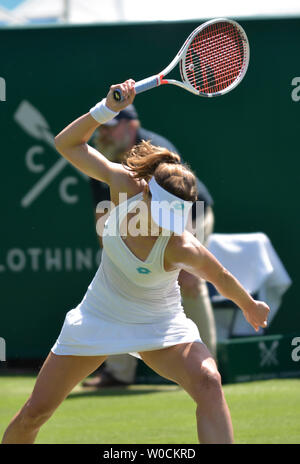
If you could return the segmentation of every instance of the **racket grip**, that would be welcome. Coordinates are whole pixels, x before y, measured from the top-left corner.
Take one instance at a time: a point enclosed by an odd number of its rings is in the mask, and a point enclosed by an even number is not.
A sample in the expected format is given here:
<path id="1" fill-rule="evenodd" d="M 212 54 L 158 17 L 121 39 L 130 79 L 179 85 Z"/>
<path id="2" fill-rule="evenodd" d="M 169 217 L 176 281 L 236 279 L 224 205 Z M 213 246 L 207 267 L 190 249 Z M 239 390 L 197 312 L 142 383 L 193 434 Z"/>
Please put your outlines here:
<path id="1" fill-rule="evenodd" d="M 135 87 L 136 94 L 138 94 L 151 89 L 161 84 L 158 76 L 154 75 L 150 77 L 136 82 Z M 113 94 L 115 100 L 118 101 L 122 101 L 123 99 L 122 93 L 120 89 L 116 89 Z"/>
<path id="2" fill-rule="evenodd" d="M 151 89 L 161 84 L 157 75 L 154 75 L 150 77 L 137 82 L 136 81 L 135 88 L 136 94 L 138 94 Z"/>

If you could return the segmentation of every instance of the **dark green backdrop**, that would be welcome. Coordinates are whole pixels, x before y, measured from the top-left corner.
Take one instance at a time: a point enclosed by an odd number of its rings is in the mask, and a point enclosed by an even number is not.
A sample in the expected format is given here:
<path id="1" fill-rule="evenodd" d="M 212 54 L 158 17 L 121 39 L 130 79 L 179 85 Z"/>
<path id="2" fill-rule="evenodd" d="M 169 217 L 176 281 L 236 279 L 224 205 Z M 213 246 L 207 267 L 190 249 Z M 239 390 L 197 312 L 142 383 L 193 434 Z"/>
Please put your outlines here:
<path id="1" fill-rule="evenodd" d="M 197 26 L 198 22 L 14 29 L 0 29 L 0 76 L 6 79 L 7 102 L 0 102 L 1 134 L 1 169 L 0 177 L 1 219 L 0 278 L 1 297 L 0 336 L 6 340 L 8 358 L 28 358 L 45 356 L 57 337 L 66 312 L 79 302 L 96 269 L 97 244 L 89 185 L 69 164 L 49 178 L 60 158 L 51 145 L 51 134 L 55 134 L 73 119 L 85 112 L 106 94 L 109 85 L 132 77 L 137 80 L 159 71 L 171 60 L 188 34 Z M 194 96 L 173 86 L 165 86 L 140 95 L 135 102 L 144 126 L 171 139 L 211 191 L 215 200 L 216 232 L 232 233 L 261 231 L 268 235 L 293 281 L 280 309 L 269 329 L 269 333 L 300 332 L 300 317 L 297 286 L 299 218 L 299 136 L 300 102 L 292 100 L 293 78 L 300 74 L 299 61 L 300 19 L 279 20 L 240 20 L 249 38 L 251 49 L 249 70 L 242 84 L 230 94 L 212 100 Z M 35 135 L 23 129 L 14 117 L 24 99 L 45 118 L 36 120 Z M 31 121 L 28 111 L 22 117 L 23 125 Z M 24 198 L 30 201 L 24 208 L 21 202 Z M 35 185 L 43 188 L 35 195 Z"/>

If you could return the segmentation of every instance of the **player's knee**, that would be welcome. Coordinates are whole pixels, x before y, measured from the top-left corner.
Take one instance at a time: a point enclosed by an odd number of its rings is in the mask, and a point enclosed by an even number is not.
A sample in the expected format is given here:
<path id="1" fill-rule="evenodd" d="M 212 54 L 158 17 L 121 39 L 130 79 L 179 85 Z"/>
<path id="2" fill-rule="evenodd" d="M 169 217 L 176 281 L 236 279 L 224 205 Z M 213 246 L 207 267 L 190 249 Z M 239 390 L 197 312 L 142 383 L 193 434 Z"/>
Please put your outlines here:
<path id="1" fill-rule="evenodd" d="M 194 298 L 196 299 L 201 293 L 201 284 L 199 280 L 193 279 L 185 279 L 185 280 L 181 282 L 180 286 L 182 295 L 185 298 Z"/>
<path id="2" fill-rule="evenodd" d="M 220 373 L 218 372 L 217 368 L 206 367 L 202 367 L 197 377 L 196 384 L 196 392 L 197 402 L 200 407 L 200 405 L 205 406 L 212 402 L 218 401 L 223 395 L 222 390 L 222 385 Z"/>
<path id="3" fill-rule="evenodd" d="M 29 428 L 34 429 L 38 428 L 46 422 L 51 416 L 53 412 L 49 408 L 45 402 L 40 402 L 30 399 L 24 406 L 21 411 L 19 419 L 21 426 Z"/>
<path id="4" fill-rule="evenodd" d="M 182 294 L 184 298 L 195 299 L 197 299 L 200 294 L 199 289 L 194 287 L 190 287 L 186 286 L 188 287 L 182 288 Z"/>

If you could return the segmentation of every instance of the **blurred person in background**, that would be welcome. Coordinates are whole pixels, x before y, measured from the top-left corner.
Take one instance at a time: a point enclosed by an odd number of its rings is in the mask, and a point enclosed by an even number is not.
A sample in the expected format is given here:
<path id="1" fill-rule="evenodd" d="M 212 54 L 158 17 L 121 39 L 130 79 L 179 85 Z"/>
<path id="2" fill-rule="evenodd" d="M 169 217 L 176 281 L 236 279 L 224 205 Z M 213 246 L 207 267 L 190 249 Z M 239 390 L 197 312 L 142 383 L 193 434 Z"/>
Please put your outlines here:
<path id="1" fill-rule="evenodd" d="M 143 140 L 150 141 L 152 145 L 164 147 L 173 152 L 180 154 L 173 144 L 164 137 L 142 127 L 136 109 L 133 105 L 129 105 L 113 119 L 102 125 L 96 130 L 91 142 L 94 147 L 111 161 L 120 163 L 125 160 L 126 154 L 133 146 L 138 144 Z M 202 279 L 181 269 L 178 280 L 181 289 L 182 303 L 186 315 L 196 323 L 202 339 L 216 360 L 216 330 L 214 316 L 206 282 Z M 104 388 L 118 386 L 125 386 L 135 382 L 136 372 L 138 362 L 136 358 L 127 354 L 111 355 L 92 378 L 87 379 L 82 383 L 83 387 Z M 204 202 L 204 226 L 202 223 L 205 246 L 214 226 L 213 200 L 205 185 L 197 178 L 198 200 Z M 102 235 L 99 229 L 100 219 L 105 213 L 96 211 L 98 203 L 106 200 L 110 202 L 110 190 L 108 185 L 100 181 L 90 178 L 90 182 L 95 210 L 95 216 L 100 246 L 102 250 Z M 196 217 L 196 203 L 192 209 L 192 224 L 195 229 Z"/>

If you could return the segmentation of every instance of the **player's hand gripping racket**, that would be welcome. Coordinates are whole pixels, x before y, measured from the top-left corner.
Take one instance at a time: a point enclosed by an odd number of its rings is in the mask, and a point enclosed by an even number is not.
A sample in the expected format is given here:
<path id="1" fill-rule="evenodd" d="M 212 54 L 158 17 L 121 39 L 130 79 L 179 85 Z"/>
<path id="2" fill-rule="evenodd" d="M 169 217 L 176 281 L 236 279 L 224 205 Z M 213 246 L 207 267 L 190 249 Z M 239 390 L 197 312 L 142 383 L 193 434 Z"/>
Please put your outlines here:
<path id="1" fill-rule="evenodd" d="M 153 88 L 163 84 L 173 84 L 181 87 L 197 95 L 209 97 L 222 95 L 230 91 L 240 83 L 245 75 L 248 67 L 250 52 L 248 40 L 245 32 L 241 26 L 235 21 L 221 18 L 208 21 L 197 28 L 192 32 L 172 62 L 160 73 L 135 83 L 135 90 L 137 94 Z M 171 79 L 165 79 L 165 77 L 177 64 L 178 62 L 182 81 Z M 118 89 L 114 91 L 114 98 L 119 101 L 122 100 L 122 92 Z"/>

